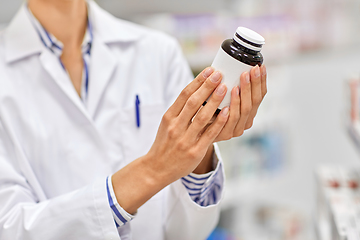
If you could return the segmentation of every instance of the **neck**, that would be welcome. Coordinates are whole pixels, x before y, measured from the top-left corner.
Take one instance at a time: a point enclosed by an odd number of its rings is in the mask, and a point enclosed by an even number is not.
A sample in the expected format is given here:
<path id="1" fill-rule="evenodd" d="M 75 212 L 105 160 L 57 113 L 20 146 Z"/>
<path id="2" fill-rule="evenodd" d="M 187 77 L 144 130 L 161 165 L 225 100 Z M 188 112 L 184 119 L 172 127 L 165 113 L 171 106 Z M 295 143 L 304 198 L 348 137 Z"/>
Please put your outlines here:
<path id="1" fill-rule="evenodd" d="M 76 47 L 81 46 L 82 41 L 86 30 L 87 24 L 87 6 L 85 0 L 29 0 L 28 5 L 30 9 L 33 14 L 47 31 L 54 35 L 55 37 L 65 45 Z"/>

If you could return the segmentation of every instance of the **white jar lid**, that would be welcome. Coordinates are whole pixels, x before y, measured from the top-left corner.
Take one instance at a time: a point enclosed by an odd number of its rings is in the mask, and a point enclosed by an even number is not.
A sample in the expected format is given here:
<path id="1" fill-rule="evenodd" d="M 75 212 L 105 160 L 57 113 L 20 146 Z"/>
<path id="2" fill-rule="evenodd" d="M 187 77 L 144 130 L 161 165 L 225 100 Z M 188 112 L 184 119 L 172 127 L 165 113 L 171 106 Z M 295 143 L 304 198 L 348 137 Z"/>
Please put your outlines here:
<path id="1" fill-rule="evenodd" d="M 238 27 L 238 28 L 235 34 L 234 35 L 234 40 L 245 47 L 256 51 L 260 51 L 261 50 L 261 45 L 264 45 L 265 43 L 265 39 L 259 34 L 254 31 L 244 27 Z M 249 42 L 260 46 L 254 46 L 240 39 L 237 35 L 238 35 L 245 40 Z"/>
<path id="2" fill-rule="evenodd" d="M 250 29 L 243 27 L 238 27 L 236 33 L 242 37 L 243 38 L 253 43 L 261 45 L 265 44 L 265 40 L 261 35 L 254 31 Z"/>

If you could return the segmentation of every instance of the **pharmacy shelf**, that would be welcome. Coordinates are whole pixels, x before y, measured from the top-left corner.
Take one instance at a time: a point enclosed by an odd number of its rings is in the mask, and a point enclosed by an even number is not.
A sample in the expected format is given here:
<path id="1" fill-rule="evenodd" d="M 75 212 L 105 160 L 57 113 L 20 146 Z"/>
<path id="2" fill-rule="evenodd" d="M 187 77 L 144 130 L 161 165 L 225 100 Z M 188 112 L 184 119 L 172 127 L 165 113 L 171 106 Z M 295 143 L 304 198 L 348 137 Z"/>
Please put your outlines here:
<path id="1" fill-rule="evenodd" d="M 327 240 L 331 239 L 331 233 L 330 235 L 331 229 L 331 227 L 329 223 L 323 220 L 321 220 L 317 222 L 317 230 L 316 228 L 317 234 L 317 239 L 322 240 Z"/>
<path id="2" fill-rule="evenodd" d="M 225 191 L 224 198 L 222 204 L 222 209 L 227 209 L 239 204 L 239 202 L 265 202 L 268 204 L 272 204 L 276 205 L 297 207 L 302 208 L 302 203 L 293 198 L 291 195 L 286 194 L 282 194 L 282 189 L 284 185 L 283 180 L 286 176 L 285 172 L 283 173 L 279 173 L 275 176 L 255 177 L 251 179 L 240 179 L 242 178 L 227 180 L 225 187 Z M 278 193 L 280 194 L 273 194 Z"/>
<path id="3" fill-rule="evenodd" d="M 359 153 L 360 153 L 360 122 L 357 122 L 353 123 L 349 123 L 348 126 L 348 132 L 351 139 L 355 145 L 355 146 Z"/>
<path id="4" fill-rule="evenodd" d="M 134 15 L 141 13 L 142 14 L 148 14 L 168 12 L 169 13 L 184 13 L 189 14 L 210 13 L 222 8 L 226 7 L 226 1 L 220 0 L 199 0 L 195 1 L 189 0 L 176 1 L 158 0 L 147 1 L 139 0 L 96 0 L 99 5 L 111 13 L 118 17 L 130 18 Z"/>
<path id="5" fill-rule="evenodd" d="M 360 240 L 360 206 L 359 202 L 360 192 L 359 186 L 360 180 L 360 169 L 355 167 L 326 166 L 321 168 L 316 172 L 318 192 L 317 221 L 317 226 L 318 236 L 320 240 L 334 239 L 339 240 L 355 239 Z"/>

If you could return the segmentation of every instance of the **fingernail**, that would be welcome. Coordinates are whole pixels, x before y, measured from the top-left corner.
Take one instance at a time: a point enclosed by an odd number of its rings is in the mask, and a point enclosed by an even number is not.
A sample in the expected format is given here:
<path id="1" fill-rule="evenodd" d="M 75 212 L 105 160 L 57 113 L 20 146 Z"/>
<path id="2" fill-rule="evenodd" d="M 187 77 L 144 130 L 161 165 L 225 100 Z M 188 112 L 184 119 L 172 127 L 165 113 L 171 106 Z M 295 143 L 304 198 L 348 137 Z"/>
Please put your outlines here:
<path id="1" fill-rule="evenodd" d="M 223 93 L 224 93 L 226 89 L 225 84 L 221 84 L 216 90 L 216 93 L 219 95 L 223 95 Z"/>
<path id="2" fill-rule="evenodd" d="M 214 69 L 210 67 L 208 68 L 203 72 L 203 76 L 204 78 L 208 78 L 214 71 Z"/>
<path id="3" fill-rule="evenodd" d="M 215 71 L 215 73 L 211 75 L 210 80 L 214 83 L 218 82 L 221 77 L 221 73 L 217 71 L 216 73 Z"/>
<path id="4" fill-rule="evenodd" d="M 223 116 L 227 116 L 229 112 L 229 107 L 226 107 L 222 109 L 221 113 Z"/>
<path id="5" fill-rule="evenodd" d="M 262 75 L 265 76 L 267 72 L 266 73 L 266 69 L 265 65 L 262 65 Z"/>
<path id="6" fill-rule="evenodd" d="M 255 68 L 254 74 L 256 79 L 257 78 L 260 77 L 260 70 L 258 64 Z"/>
<path id="7" fill-rule="evenodd" d="M 246 83 L 250 83 L 250 80 L 249 73 L 246 73 L 245 79 L 246 81 Z"/>
<path id="8" fill-rule="evenodd" d="M 238 95 L 239 95 L 239 87 L 237 85 L 235 88 L 235 94 Z"/>

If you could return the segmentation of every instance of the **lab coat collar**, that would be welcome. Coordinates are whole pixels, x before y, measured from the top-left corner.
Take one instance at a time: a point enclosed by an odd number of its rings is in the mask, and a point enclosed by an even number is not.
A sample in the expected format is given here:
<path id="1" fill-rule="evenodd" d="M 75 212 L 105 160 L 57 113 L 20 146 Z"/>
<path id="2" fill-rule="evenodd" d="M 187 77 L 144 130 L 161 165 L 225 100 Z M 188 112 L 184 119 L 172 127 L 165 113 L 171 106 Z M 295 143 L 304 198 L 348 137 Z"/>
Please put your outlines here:
<path id="1" fill-rule="evenodd" d="M 4 35 L 6 57 L 6 61 L 9 63 L 14 62 L 23 58 L 42 52 L 45 48 L 32 24 L 26 11 L 26 4 L 23 5 L 5 30 Z M 93 25 L 94 37 L 99 39 L 102 43 L 133 42 L 139 40 L 142 35 L 142 31 L 140 31 L 130 23 L 116 18 L 102 9 L 92 0 L 88 0 L 89 12 L 91 15 Z"/>
<path id="2" fill-rule="evenodd" d="M 4 32 L 5 54 L 6 62 L 10 63 L 43 51 L 45 47 L 41 42 L 39 36 L 33 26 L 26 11 L 26 5 L 24 4 L 12 20 Z"/>

